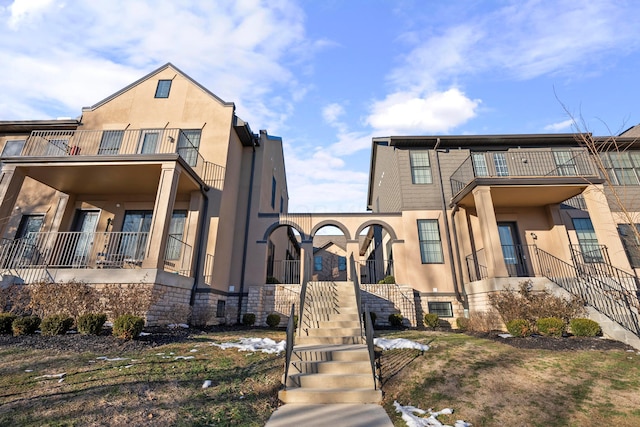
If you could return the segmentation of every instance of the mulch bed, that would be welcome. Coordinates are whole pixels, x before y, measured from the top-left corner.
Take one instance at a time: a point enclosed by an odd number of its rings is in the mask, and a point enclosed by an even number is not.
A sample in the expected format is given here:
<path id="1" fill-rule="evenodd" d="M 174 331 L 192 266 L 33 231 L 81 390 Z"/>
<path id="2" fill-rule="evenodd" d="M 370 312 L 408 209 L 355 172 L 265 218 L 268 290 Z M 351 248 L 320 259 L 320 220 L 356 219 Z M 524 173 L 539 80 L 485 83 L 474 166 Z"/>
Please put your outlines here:
<path id="1" fill-rule="evenodd" d="M 562 337 L 549 337 L 538 335 L 523 338 L 511 337 L 504 338 L 498 335 L 504 332 L 467 332 L 469 335 L 489 339 L 522 349 L 540 349 L 554 351 L 593 350 L 605 351 L 610 350 L 638 351 L 636 349 L 622 342 L 600 337 L 578 337 L 570 335 Z"/>

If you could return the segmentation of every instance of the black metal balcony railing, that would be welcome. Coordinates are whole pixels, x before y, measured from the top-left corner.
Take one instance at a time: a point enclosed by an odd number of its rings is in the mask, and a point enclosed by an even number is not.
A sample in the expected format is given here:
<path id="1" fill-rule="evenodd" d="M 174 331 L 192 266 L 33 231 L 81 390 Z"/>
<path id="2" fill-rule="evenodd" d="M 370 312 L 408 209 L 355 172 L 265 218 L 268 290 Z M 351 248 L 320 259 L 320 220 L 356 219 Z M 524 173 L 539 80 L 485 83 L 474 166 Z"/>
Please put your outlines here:
<path id="1" fill-rule="evenodd" d="M 393 260 L 360 260 L 358 264 L 360 283 L 365 284 L 373 284 L 378 283 L 387 276 L 394 276 L 393 267 Z"/>
<path id="2" fill-rule="evenodd" d="M 267 282 L 271 280 L 277 283 L 288 284 L 300 284 L 300 277 L 301 265 L 300 260 L 274 260 L 271 270 L 267 265 L 268 272 L 271 279 L 267 278 Z"/>
<path id="3" fill-rule="evenodd" d="M 206 161 L 199 152 L 199 146 L 190 137 L 189 133 L 177 128 L 159 129 L 98 130 L 70 130 L 48 131 L 37 130 L 32 132 L 19 155 L 25 157 L 55 157 L 78 156 L 133 156 L 177 153 L 202 179 L 206 184 L 214 188 L 221 189 L 224 178 L 225 168 L 220 165 Z"/>
<path id="4" fill-rule="evenodd" d="M 599 172 L 585 149 L 560 151 L 554 150 L 520 150 L 481 152 L 473 153 L 467 158 L 463 162 L 451 176 L 450 181 L 453 195 L 457 194 L 476 178 L 535 177 L 600 177 Z"/>

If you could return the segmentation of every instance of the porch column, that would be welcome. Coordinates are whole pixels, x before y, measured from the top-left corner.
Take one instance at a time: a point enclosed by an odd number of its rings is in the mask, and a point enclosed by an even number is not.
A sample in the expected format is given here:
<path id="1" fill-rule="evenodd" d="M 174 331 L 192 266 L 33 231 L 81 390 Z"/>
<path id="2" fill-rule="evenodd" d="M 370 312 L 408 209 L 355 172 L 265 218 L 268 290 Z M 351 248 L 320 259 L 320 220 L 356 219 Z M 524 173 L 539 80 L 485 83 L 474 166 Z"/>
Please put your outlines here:
<path id="1" fill-rule="evenodd" d="M 346 244 L 347 270 L 347 280 L 360 282 L 360 277 L 359 273 L 360 269 L 360 261 L 359 242 L 356 238 L 352 240 L 348 240 Z M 352 268 L 350 260 L 352 254 L 355 264 L 355 271 L 352 271 Z"/>
<path id="2" fill-rule="evenodd" d="M 607 247 L 611 263 L 614 266 L 628 271 L 632 271 L 626 255 L 614 220 L 604 191 L 604 187 L 601 183 L 597 185 L 591 185 L 582 193 L 598 240 L 598 243 Z"/>
<path id="3" fill-rule="evenodd" d="M 153 213 L 148 246 L 147 255 L 143 263 L 144 268 L 164 269 L 164 258 L 170 222 L 172 216 L 180 172 L 176 167 L 175 163 L 163 164 L 159 183 Z"/>
<path id="4" fill-rule="evenodd" d="M 504 259 L 492 198 L 490 188 L 483 185 L 483 187 L 477 187 L 472 191 L 475 203 L 481 231 L 487 265 L 488 278 L 501 277 L 509 277 Z"/>
<path id="5" fill-rule="evenodd" d="M 14 165 L 4 165 L 0 173 L 0 237 L 5 237 L 6 227 L 13 213 L 14 207 L 24 181 L 25 175 L 23 171 Z"/>
<path id="6" fill-rule="evenodd" d="M 198 229 L 200 217 L 202 215 L 203 201 L 203 194 L 199 191 L 195 191 L 191 193 L 189 208 L 188 211 L 187 222 L 185 225 L 184 242 L 192 247 L 191 264 L 191 270 L 198 284 L 201 275 L 201 271 L 194 271 L 195 266 L 197 263 L 197 257 L 202 259 L 201 266 L 203 266 L 206 249 L 206 241 L 204 241 L 203 247 L 198 247 L 198 235 L 204 231 Z"/>
<path id="7" fill-rule="evenodd" d="M 305 279 L 310 281 L 312 277 L 313 267 L 313 240 L 303 240 L 300 245 L 300 260 L 301 266 L 300 277 L 301 285 Z"/>

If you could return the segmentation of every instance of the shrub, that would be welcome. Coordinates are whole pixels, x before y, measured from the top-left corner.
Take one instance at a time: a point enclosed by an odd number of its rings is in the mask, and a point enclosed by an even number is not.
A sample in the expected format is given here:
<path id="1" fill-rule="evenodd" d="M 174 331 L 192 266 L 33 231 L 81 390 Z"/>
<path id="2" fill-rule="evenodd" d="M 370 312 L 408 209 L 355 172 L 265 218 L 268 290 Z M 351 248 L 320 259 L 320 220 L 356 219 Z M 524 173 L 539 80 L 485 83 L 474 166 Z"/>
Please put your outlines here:
<path id="1" fill-rule="evenodd" d="M 388 316 L 388 320 L 390 325 L 395 328 L 401 328 L 403 325 L 403 317 L 401 314 L 397 313 L 393 313 Z"/>
<path id="2" fill-rule="evenodd" d="M 495 330 L 499 330 L 503 328 L 503 323 L 497 311 L 493 309 L 486 311 L 472 311 L 469 315 L 469 322 L 468 327 L 470 331 L 485 332 L 489 332 Z"/>
<path id="3" fill-rule="evenodd" d="M 525 337 L 530 335 L 532 330 L 531 325 L 529 321 L 525 319 L 514 319 L 506 323 L 507 330 L 512 336 L 517 337 Z"/>
<path id="4" fill-rule="evenodd" d="M 76 319 L 83 313 L 94 311 L 98 303 L 98 297 L 95 289 L 84 282 L 72 281 L 61 283 L 40 282 L 29 285 L 30 299 L 29 307 L 34 314 L 44 317 L 60 314 Z"/>
<path id="5" fill-rule="evenodd" d="M 594 337 L 600 335 L 602 331 L 600 325 L 596 322 L 590 319 L 582 318 L 575 318 L 570 321 L 570 327 L 571 331 L 575 336 Z"/>
<path id="6" fill-rule="evenodd" d="M 465 331 L 470 330 L 470 318 L 460 317 L 456 319 L 456 324 L 458 329 L 462 331 Z"/>
<path id="7" fill-rule="evenodd" d="M 242 324 L 245 326 L 253 326 L 255 323 L 256 319 L 256 315 L 253 313 L 245 313 L 242 318 Z"/>
<path id="8" fill-rule="evenodd" d="M 387 275 L 384 279 L 382 279 L 377 283 L 382 284 L 395 284 L 395 277 L 391 275 Z"/>
<path id="9" fill-rule="evenodd" d="M 280 323 L 281 318 L 279 317 L 281 316 L 276 313 L 272 313 L 267 316 L 266 321 L 267 325 L 272 328 L 276 328 Z"/>
<path id="10" fill-rule="evenodd" d="M 136 316 L 143 316 L 148 312 L 149 308 L 164 296 L 163 292 L 141 283 L 137 284 L 129 283 L 131 284 L 108 284 L 100 291 L 101 303 L 99 310 L 108 314 L 110 319 L 115 319 L 123 315 L 128 314 Z"/>
<path id="11" fill-rule="evenodd" d="M 571 318 L 579 317 L 585 313 L 584 303 L 581 298 L 574 296 L 569 300 L 552 294 L 547 290 L 539 291 L 533 291 L 532 281 L 528 280 L 520 283 L 518 292 L 511 288 L 495 293 L 489 295 L 489 300 L 492 307 L 497 310 L 505 324 L 514 319 L 525 319 L 534 324 L 541 318 L 558 317 L 568 323 Z"/>
<path id="12" fill-rule="evenodd" d="M 74 322 L 72 318 L 66 315 L 62 314 L 56 314 L 54 315 L 48 316 L 43 319 L 40 325 L 40 329 L 43 335 L 47 335 L 51 336 L 56 335 L 63 335 L 72 327 Z"/>
<path id="13" fill-rule="evenodd" d="M 425 314 L 424 319 L 425 325 L 435 330 L 439 323 L 439 316 L 436 314 L 432 313 L 429 313 Z"/>
<path id="14" fill-rule="evenodd" d="M 373 326 L 375 326 L 377 315 L 375 312 L 371 311 L 369 312 L 370 316 L 371 324 Z M 364 321 L 366 320 L 366 312 L 363 312 L 362 315 L 363 322 Z"/>
<path id="15" fill-rule="evenodd" d="M 538 332 L 543 335 L 547 336 L 560 337 L 565 330 L 566 324 L 562 319 L 555 317 L 551 317 L 547 318 L 541 318 L 537 320 L 536 325 Z"/>
<path id="16" fill-rule="evenodd" d="M 87 313 L 80 316 L 77 320 L 77 328 L 79 333 L 86 335 L 98 335 L 101 333 L 103 326 L 107 319 L 106 314 Z"/>
<path id="17" fill-rule="evenodd" d="M 113 324 L 113 335 L 119 338 L 129 340 L 134 338 L 138 336 L 142 331 L 144 327 L 144 319 L 140 317 L 128 314 L 120 316 L 116 318 Z"/>
<path id="18" fill-rule="evenodd" d="M 30 294 L 28 285 L 12 283 L 6 286 L 0 286 L 0 311 L 9 312 L 18 316 L 22 316 L 30 314 L 29 306 L 30 302 Z"/>
<path id="19" fill-rule="evenodd" d="M 280 284 L 281 282 L 276 278 L 272 276 L 268 276 L 266 279 L 266 284 Z"/>
<path id="20" fill-rule="evenodd" d="M 294 330 L 297 329 L 299 321 L 299 318 L 297 314 L 296 313 L 293 317 Z"/>
<path id="21" fill-rule="evenodd" d="M 36 316 L 25 316 L 23 317 L 17 317 L 12 323 L 12 330 L 14 336 L 27 335 L 34 334 L 37 330 L 40 325 L 41 319 Z"/>
<path id="22" fill-rule="evenodd" d="M 8 334 L 12 332 L 12 324 L 16 317 L 14 314 L 8 313 L 0 313 L 0 334 Z"/>

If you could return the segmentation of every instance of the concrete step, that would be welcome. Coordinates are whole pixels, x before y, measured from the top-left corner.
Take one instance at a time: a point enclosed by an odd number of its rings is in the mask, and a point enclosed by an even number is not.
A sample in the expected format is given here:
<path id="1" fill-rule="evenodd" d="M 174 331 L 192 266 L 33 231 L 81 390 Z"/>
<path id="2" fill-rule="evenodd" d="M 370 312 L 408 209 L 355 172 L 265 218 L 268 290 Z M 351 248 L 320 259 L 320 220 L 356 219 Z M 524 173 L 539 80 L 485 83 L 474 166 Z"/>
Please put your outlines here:
<path id="1" fill-rule="evenodd" d="M 308 330 L 308 336 L 360 336 L 361 331 L 360 327 L 355 327 L 353 328 L 312 328 Z"/>
<path id="2" fill-rule="evenodd" d="M 290 427 L 294 426 L 315 427 L 393 427 L 393 424 L 382 406 L 375 404 L 288 404 L 280 407 L 272 414 L 265 427 Z"/>
<path id="3" fill-rule="evenodd" d="M 296 338 L 296 344 L 305 346 L 314 345 L 325 345 L 348 344 L 362 344 L 364 341 L 362 337 L 358 336 L 336 336 L 330 337 L 308 336 L 300 336 Z"/>
<path id="4" fill-rule="evenodd" d="M 360 328 L 360 321 L 356 318 L 357 319 L 349 320 L 339 320 L 323 321 L 319 321 L 317 327 L 322 328 Z"/>
<path id="5" fill-rule="evenodd" d="M 318 389 L 371 388 L 375 388 L 374 377 L 370 374 L 298 374 L 290 375 L 287 381 L 287 387 L 296 387 Z"/>
<path id="6" fill-rule="evenodd" d="M 292 361 L 290 365 L 289 376 L 300 374 L 325 374 L 344 375 L 355 374 L 372 375 L 372 368 L 369 360 L 356 360 L 354 361 Z"/>
<path id="7" fill-rule="evenodd" d="M 279 391 L 278 395 L 279 399 L 285 403 L 295 403 L 300 404 L 304 403 L 323 404 L 335 404 L 339 403 L 343 404 L 354 403 L 380 403 L 382 400 L 382 391 L 369 388 L 343 389 L 326 389 L 291 388 Z"/>
<path id="8" fill-rule="evenodd" d="M 293 351 L 291 360 L 298 361 L 369 361 L 368 347 L 364 344 L 354 344 L 352 345 L 315 346 L 296 346 Z"/>

